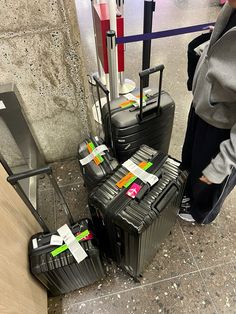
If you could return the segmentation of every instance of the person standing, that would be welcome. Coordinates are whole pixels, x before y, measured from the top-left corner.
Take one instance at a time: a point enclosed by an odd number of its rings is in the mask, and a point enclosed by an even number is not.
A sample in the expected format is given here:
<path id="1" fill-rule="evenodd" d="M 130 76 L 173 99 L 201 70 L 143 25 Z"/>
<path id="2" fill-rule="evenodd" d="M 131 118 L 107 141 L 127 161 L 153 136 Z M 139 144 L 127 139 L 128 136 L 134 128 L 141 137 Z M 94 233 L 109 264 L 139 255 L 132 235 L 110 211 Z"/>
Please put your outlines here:
<path id="1" fill-rule="evenodd" d="M 186 186 L 185 193 L 179 213 L 179 217 L 185 221 L 194 222 L 201 224 L 209 224 L 216 218 L 219 213 L 224 200 L 234 187 L 236 183 L 236 0 L 229 0 L 222 9 L 217 20 L 208 45 L 204 49 L 196 68 L 193 80 L 193 100 L 189 114 L 187 128 L 182 153 L 182 161 L 181 168 L 188 171 L 189 175 Z"/>

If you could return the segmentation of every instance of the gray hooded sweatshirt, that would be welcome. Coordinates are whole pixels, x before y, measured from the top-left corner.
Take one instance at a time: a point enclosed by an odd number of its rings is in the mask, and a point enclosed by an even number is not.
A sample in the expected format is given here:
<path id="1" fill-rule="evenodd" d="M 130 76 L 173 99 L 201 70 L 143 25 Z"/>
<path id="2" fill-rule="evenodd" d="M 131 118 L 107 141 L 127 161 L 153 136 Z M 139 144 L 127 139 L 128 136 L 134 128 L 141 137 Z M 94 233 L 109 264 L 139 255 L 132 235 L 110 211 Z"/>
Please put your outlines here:
<path id="1" fill-rule="evenodd" d="M 228 22 L 233 10 L 227 3 L 223 8 L 218 18 L 209 44 L 205 48 L 198 63 L 195 73 L 193 83 L 193 103 L 196 114 L 202 118 L 206 122 L 214 127 L 231 130 L 230 139 L 221 143 L 219 153 L 203 171 L 204 176 L 214 183 L 222 183 L 227 176 L 231 174 L 232 169 L 236 167 L 236 26 L 230 29 L 220 37 Z"/>

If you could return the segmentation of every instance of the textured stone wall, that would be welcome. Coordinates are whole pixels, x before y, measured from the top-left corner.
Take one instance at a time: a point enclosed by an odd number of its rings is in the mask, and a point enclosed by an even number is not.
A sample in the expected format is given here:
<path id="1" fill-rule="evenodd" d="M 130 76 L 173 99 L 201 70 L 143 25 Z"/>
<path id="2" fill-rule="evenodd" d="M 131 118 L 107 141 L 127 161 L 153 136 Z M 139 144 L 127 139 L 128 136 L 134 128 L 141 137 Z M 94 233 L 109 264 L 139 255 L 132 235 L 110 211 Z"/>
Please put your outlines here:
<path id="1" fill-rule="evenodd" d="M 75 156 L 78 144 L 84 137 L 91 127 L 90 114 L 88 110 L 88 91 L 81 47 L 74 0 L 0 0 L 0 84 L 15 83 L 24 101 L 23 108 L 41 149 L 45 156 L 47 161 L 52 161 L 69 157 Z M 2 145 L 6 141 L 7 134 L 4 130 L 3 124 L 0 122 L 0 140 L 1 150 L 10 155 L 12 151 Z"/>

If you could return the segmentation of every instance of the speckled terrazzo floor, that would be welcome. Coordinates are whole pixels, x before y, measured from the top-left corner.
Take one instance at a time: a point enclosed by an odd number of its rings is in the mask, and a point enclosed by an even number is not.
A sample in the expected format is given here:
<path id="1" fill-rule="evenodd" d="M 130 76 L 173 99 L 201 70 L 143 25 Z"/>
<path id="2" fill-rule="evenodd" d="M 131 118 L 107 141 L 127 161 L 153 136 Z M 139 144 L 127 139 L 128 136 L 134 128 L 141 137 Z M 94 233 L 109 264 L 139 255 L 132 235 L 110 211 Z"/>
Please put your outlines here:
<path id="1" fill-rule="evenodd" d="M 232 193 L 224 205 L 221 214 L 213 224 L 208 226 L 198 226 L 178 221 L 172 233 L 163 244 L 157 253 L 155 259 L 145 272 L 140 283 L 136 283 L 121 270 L 114 265 L 105 265 L 106 277 L 102 280 L 91 286 L 61 297 L 49 298 L 49 314 L 66 313 L 70 314 L 81 313 L 85 314 L 92 313 L 160 313 L 236 313 L 236 259 L 235 255 L 236 249 L 235 243 L 236 233 L 235 221 L 236 217 L 235 202 L 235 193 Z M 70 207 L 75 219 L 90 216 L 85 207 L 87 196 L 80 174 L 77 160 L 69 160 L 65 162 L 53 164 L 54 173 Z M 46 178 L 41 178 L 39 187 L 40 211 L 52 228 L 58 227 L 66 221 L 60 203 Z"/>
<path id="2" fill-rule="evenodd" d="M 236 195 L 234 191 L 224 204 L 221 214 L 213 224 L 208 226 L 198 226 L 177 221 L 173 231 L 160 248 L 153 262 L 145 272 L 140 283 L 136 283 L 121 270 L 114 265 L 106 265 L 106 277 L 102 280 L 91 286 L 61 297 L 49 299 L 49 313 L 86 314 L 109 313 L 113 314 L 120 313 L 128 314 L 157 313 L 236 313 L 236 222 Z M 179 159 L 181 150 L 191 96 L 186 90 L 186 45 L 196 34 L 191 34 L 153 42 L 152 59 L 152 66 L 163 62 L 166 67 L 164 78 L 164 87 L 172 96 L 176 102 L 176 111 L 174 129 L 171 143 L 170 154 Z M 159 0 L 154 20 L 154 31 L 209 22 L 215 19 L 220 9 L 216 0 L 187 0 L 183 1 L 171 0 Z M 87 196 L 76 160 L 69 160 L 65 162 L 53 164 L 55 176 L 70 206 L 75 219 L 90 215 L 85 208 Z M 78 13 L 87 69 L 88 73 L 96 70 L 90 10 L 90 1 L 77 1 Z M 53 228 L 65 222 L 63 212 L 55 194 L 47 180 L 41 178 L 39 191 L 40 209 Z M 142 29 L 142 14 L 143 1 L 139 0 L 135 1 L 135 15 L 133 11 L 134 1 L 126 0 L 126 34 L 140 33 Z M 126 77 L 131 78 L 137 82 L 137 74 L 140 69 L 141 57 L 141 44 L 126 46 Z M 51 208 L 46 213 L 45 208 Z"/>

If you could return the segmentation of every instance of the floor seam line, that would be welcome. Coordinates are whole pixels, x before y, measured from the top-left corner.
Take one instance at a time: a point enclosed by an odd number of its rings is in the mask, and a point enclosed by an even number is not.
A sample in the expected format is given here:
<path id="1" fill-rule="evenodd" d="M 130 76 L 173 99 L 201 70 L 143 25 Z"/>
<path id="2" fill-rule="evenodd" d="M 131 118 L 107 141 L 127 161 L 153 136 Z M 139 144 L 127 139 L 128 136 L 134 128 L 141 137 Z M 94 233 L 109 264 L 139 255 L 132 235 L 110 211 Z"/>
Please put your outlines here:
<path id="1" fill-rule="evenodd" d="M 95 298 L 89 299 L 75 303 L 72 305 L 77 305 L 83 303 L 91 302 L 94 301 L 108 297 L 115 295 L 124 293 L 139 289 L 148 287 L 160 283 L 169 281 L 173 279 L 177 279 L 182 277 L 194 274 L 199 272 L 199 270 L 197 270 L 190 272 L 181 274 L 176 276 L 163 279 L 145 284 L 135 287 L 118 291 L 113 293 L 109 293 L 105 295 L 100 296 Z"/>

